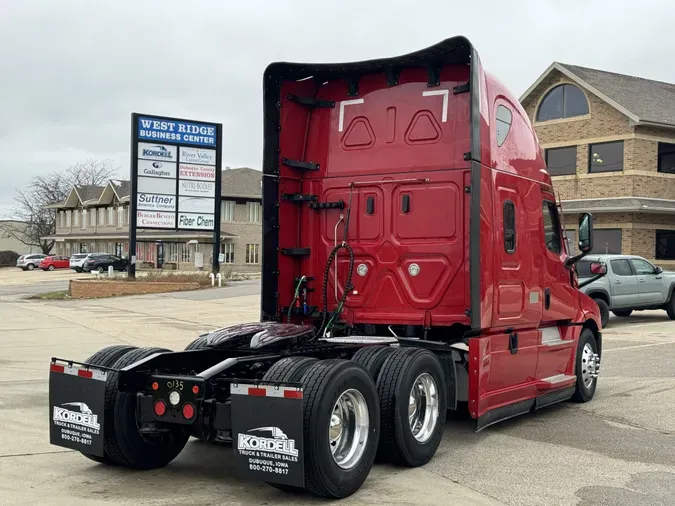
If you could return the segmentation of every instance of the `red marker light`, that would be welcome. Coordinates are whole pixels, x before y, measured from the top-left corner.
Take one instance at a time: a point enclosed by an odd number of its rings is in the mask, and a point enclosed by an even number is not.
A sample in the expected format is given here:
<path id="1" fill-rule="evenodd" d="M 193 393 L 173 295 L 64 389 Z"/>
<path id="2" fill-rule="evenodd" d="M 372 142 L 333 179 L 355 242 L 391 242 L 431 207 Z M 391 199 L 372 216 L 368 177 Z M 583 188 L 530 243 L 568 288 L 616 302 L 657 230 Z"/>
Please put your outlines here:
<path id="1" fill-rule="evenodd" d="M 192 404 L 188 403 L 186 403 L 183 407 L 182 411 L 184 418 L 188 420 L 192 418 L 193 418 L 194 414 L 195 414 L 195 410 Z"/>
<path id="2" fill-rule="evenodd" d="M 159 389 L 159 384 L 157 382 L 153 382 L 152 385 L 152 390 L 156 391 L 157 390 Z"/>
<path id="3" fill-rule="evenodd" d="M 199 393 L 199 387 L 198 385 L 194 385 L 192 388 L 192 390 L 193 394 L 198 395 Z"/>
<path id="4" fill-rule="evenodd" d="M 162 416 L 165 414 L 166 410 L 166 404 L 161 400 L 155 402 L 154 407 L 154 411 L 157 416 Z"/>

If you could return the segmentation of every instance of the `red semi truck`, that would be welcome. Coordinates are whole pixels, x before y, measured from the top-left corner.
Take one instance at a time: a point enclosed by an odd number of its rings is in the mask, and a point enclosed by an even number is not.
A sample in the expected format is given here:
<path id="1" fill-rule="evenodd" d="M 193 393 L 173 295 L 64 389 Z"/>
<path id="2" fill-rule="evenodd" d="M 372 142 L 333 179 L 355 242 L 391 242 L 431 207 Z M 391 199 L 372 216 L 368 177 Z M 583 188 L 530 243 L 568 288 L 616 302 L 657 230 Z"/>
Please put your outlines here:
<path id="1" fill-rule="evenodd" d="M 434 456 L 443 434 L 446 410 L 467 409 L 479 430 L 505 419 L 563 401 L 589 402 L 596 388 L 602 346 L 600 317 L 596 304 L 579 290 L 574 264 L 592 249 L 592 216 L 579 216 L 579 255 L 571 255 L 565 243 L 562 217 L 535 132 L 520 104 L 497 79 L 483 71 L 477 52 L 466 38 L 455 37 L 408 55 L 353 63 L 325 64 L 273 63 L 264 72 L 263 231 L 261 321 L 219 329 L 196 338 L 184 351 L 120 346 L 105 347 L 81 363 L 53 357 L 50 375 L 50 441 L 77 450 L 94 461 L 140 469 L 160 468 L 175 459 L 191 436 L 210 442 L 231 444 L 234 472 L 287 490 L 301 488 L 321 496 L 344 498 L 360 488 L 376 459 L 406 466 L 422 466 Z M 600 277 L 607 267 L 593 264 L 592 271 Z"/>

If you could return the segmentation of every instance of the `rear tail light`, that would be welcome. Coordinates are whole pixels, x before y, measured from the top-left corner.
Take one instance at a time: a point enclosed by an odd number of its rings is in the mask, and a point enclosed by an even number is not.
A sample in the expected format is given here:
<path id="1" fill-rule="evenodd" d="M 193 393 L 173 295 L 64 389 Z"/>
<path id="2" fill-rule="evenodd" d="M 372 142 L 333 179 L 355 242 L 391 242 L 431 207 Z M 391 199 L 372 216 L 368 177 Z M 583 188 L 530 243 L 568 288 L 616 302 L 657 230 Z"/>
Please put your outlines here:
<path id="1" fill-rule="evenodd" d="M 199 393 L 199 386 L 197 385 L 195 385 L 192 387 L 192 391 L 194 395 L 198 395 Z"/>
<path id="2" fill-rule="evenodd" d="M 157 416 L 163 416 L 166 412 L 166 405 L 164 401 L 160 400 L 159 400 L 155 402 L 154 407 L 154 411 Z"/>
<path id="3" fill-rule="evenodd" d="M 186 403 L 183 407 L 182 412 L 185 419 L 189 420 L 193 418 L 195 413 L 195 409 L 193 405 L 189 403 Z"/>

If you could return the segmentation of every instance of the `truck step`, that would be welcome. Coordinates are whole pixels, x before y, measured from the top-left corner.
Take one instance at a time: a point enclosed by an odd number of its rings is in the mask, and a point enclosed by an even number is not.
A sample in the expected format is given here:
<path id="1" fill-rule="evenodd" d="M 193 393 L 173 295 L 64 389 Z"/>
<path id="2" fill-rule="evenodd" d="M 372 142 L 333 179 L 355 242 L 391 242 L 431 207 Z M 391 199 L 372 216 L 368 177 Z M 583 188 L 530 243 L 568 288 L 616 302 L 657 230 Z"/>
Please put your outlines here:
<path id="1" fill-rule="evenodd" d="M 391 344 L 398 343 L 398 339 L 388 336 L 339 336 L 341 337 L 327 338 L 321 338 L 320 340 L 328 343 L 347 344 Z"/>

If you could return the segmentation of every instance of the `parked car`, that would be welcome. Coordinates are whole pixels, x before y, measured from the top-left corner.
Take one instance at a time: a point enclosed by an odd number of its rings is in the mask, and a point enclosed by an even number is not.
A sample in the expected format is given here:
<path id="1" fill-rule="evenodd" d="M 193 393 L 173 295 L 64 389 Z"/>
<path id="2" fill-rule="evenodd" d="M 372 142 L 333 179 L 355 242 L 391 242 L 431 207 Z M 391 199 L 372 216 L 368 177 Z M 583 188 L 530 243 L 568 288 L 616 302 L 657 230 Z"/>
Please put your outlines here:
<path id="1" fill-rule="evenodd" d="M 82 272 L 82 268 L 85 260 L 91 254 L 87 253 L 78 253 L 70 255 L 69 267 L 77 272 Z"/>
<path id="2" fill-rule="evenodd" d="M 590 271 L 591 263 L 600 262 L 607 264 L 607 274 L 583 287 L 580 290 L 593 298 L 599 307 L 603 328 L 609 321 L 609 311 L 613 312 L 616 316 L 627 317 L 634 311 L 659 309 L 666 310 L 669 318 L 675 320 L 675 298 L 673 294 L 675 287 L 675 272 L 668 272 L 641 257 L 632 255 L 590 255 L 577 263 L 577 271 L 580 283 L 595 276 Z"/>
<path id="3" fill-rule="evenodd" d="M 70 264 L 68 257 L 60 256 L 50 256 L 43 258 L 39 265 L 40 268 L 45 271 L 49 270 L 50 271 L 57 269 L 69 268 Z"/>
<path id="4" fill-rule="evenodd" d="M 30 254 L 26 255 L 21 255 L 17 260 L 16 266 L 24 271 L 29 270 L 33 270 L 38 267 L 42 259 L 44 259 L 48 255 L 40 254 Z"/>
<path id="5" fill-rule="evenodd" d="M 97 271 L 101 273 L 107 271 L 109 266 L 113 266 L 114 270 L 124 271 L 127 267 L 127 260 L 114 255 L 106 254 L 89 254 L 82 266 L 82 270 L 86 272 Z"/>

